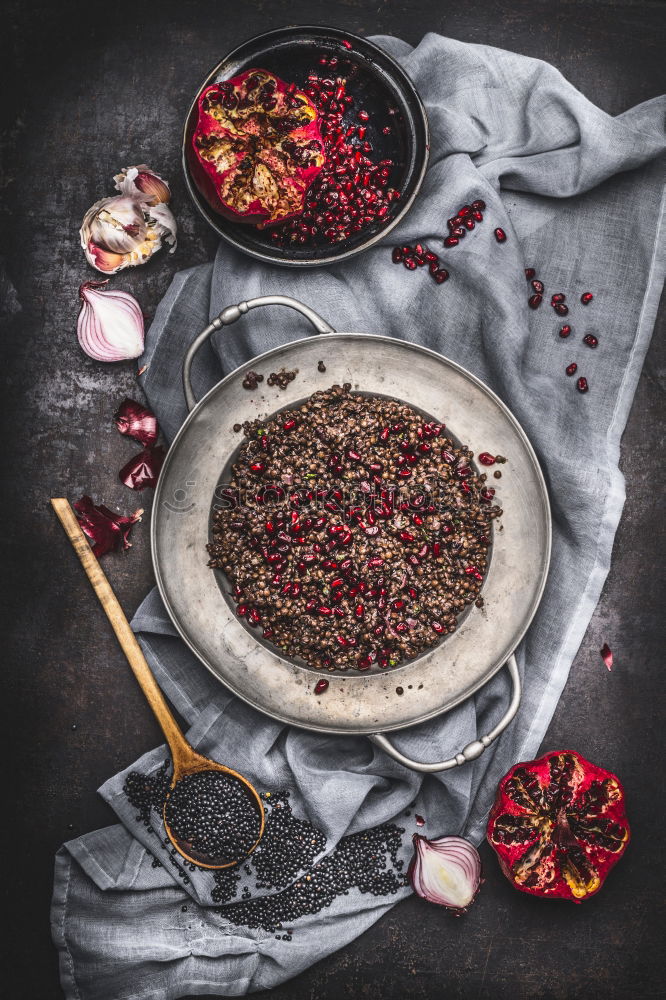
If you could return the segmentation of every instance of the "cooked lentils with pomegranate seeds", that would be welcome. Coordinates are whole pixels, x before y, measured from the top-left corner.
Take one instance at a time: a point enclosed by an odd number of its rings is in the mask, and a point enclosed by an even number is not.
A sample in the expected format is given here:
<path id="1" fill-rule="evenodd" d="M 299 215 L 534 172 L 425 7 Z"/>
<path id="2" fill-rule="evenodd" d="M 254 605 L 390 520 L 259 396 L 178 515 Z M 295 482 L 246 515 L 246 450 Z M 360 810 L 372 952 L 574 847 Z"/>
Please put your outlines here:
<path id="1" fill-rule="evenodd" d="M 222 570 L 231 582 L 238 615 L 289 656 L 299 658 L 316 668 L 334 670 L 388 668 L 414 657 L 455 631 L 459 614 L 478 599 L 487 565 L 492 520 L 503 512 L 493 501 L 495 492 L 471 466 L 472 451 L 454 445 L 441 424 L 429 422 L 402 401 L 352 393 L 350 383 L 315 393 L 299 407 L 243 425 L 247 440 L 242 444 L 229 486 L 219 492 L 214 516 L 209 566 Z"/>

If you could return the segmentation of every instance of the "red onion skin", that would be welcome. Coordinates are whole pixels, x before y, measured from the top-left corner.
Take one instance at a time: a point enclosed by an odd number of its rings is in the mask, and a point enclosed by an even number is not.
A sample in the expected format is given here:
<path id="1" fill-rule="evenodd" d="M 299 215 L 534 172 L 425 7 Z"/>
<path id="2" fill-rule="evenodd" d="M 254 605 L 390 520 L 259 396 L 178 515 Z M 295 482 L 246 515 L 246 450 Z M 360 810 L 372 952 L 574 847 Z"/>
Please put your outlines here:
<path id="1" fill-rule="evenodd" d="M 132 515 L 126 516 L 115 513 L 104 505 L 95 505 L 89 495 L 83 495 L 81 499 L 73 504 L 76 515 L 82 529 L 90 541 L 93 552 L 98 558 L 110 551 L 116 550 L 121 542 L 124 550 L 131 547 L 129 536 L 132 525 L 138 521 L 143 513 L 141 509 L 137 511 Z"/>
<path id="2" fill-rule="evenodd" d="M 412 838 L 415 848 L 415 852 L 408 867 L 407 876 L 416 894 L 432 904 L 441 906 L 456 916 L 460 916 L 467 912 L 469 908 L 475 900 L 483 880 L 480 859 L 477 864 L 478 870 L 478 882 L 472 898 L 468 904 L 464 907 L 458 907 L 444 903 L 439 900 L 432 899 L 423 893 L 418 891 L 415 884 L 415 876 L 418 859 L 418 841 L 426 841 L 433 844 L 437 841 L 429 841 L 425 836 L 415 833 Z M 463 841 L 470 849 L 475 850 L 467 841 Z M 449 838 L 452 839 L 463 840 L 463 838 Z M 473 873 L 470 871 L 470 881 Z M 455 854 L 455 849 L 451 849 Z"/>
<path id="3" fill-rule="evenodd" d="M 131 458 L 119 472 L 119 478 L 123 484 L 134 490 L 141 491 L 147 487 L 155 488 L 165 456 L 165 451 L 160 445 L 139 452 Z"/>
<path id="4" fill-rule="evenodd" d="M 151 411 L 134 400 L 126 398 L 120 405 L 114 416 L 114 421 L 119 432 L 135 440 L 145 448 L 148 448 L 155 444 L 159 433 L 159 429 L 156 417 Z"/>

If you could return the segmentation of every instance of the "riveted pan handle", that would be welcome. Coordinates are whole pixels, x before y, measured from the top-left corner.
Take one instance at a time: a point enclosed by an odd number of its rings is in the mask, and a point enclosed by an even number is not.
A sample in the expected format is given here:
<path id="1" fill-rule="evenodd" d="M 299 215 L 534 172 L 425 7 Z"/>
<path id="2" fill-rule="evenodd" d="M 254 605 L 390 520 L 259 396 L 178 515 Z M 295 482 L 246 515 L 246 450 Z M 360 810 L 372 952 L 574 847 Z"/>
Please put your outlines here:
<path id="1" fill-rule="evenodd" d="M 397 750 L 383 734 L 371 734 L 368 738 L 393 758 L 408 768 L 417 772 L 430 773 L 448 770 L 478 758 L 485 750 L 509 724 L 515 716 L 519 706 L 521 695 L 521 685 L 515 655 L 511 655 L 506 663 L 512 682 L 512 694 L 510 703 L 505 714 L 498 724 L 486 735 L 468 744 L 458 753 L 453 757 L 442 762 L 426 763 L 415 761 L 407 757 Z"/>
<path id="2" fill-rule="evenodd" d="M 183 386 L 188 412 L 195 407 L 197 401 L 191 385 L 191 370 L 193 359 L 197 351 L 213 332 L 233 323 L 250 310 L 261 306 L 276 305 L 282 305 L 302 313 L 312 324 L 318 334 L 334 333 L 335 329 L 308 306 L 291 297 L 279 295 L 267 295 L 244 301 L 238 304 L 226 307 L 205 329 L 200 332 L 190 346 L 185 356 L 183 367 Z"/>

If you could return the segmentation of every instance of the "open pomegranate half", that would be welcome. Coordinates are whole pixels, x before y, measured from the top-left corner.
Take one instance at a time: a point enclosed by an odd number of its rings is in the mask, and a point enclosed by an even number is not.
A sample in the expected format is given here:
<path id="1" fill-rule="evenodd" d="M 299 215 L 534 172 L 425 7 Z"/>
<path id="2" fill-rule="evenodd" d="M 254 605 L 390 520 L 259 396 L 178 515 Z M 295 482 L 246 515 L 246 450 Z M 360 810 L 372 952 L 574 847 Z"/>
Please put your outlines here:
<path id="1" fill-rule="evenodd" d="M 630 831 L 624 809 L 624 793 L 617 776 L 591 763 L 572 751 L 550 752 L 537 760 L 516 764 L 500 782 L 497 797 L 489 818 L 487 839 L 496 852 L 503 871 L 516 888 L 535 895 L 565 899 L 579 903 L 599 890 L 610 870 L 624 853 L 630 837 Z"/>
<path id="2" fill-rule="evenodd" d="M 326 158 L 319 126 L 318 113 L 311 100 L 292 83 L 287 83 L 265 69 L 250 69 L 229 80 L 212 85 L 203 91 L 198 101 L 198 121 L 192 137 L 192 174 L 199 189 L 214 210 L 236 221 L 264 226 L 282 221 L 302 212 L 307 189 L 323 167 Z"/>

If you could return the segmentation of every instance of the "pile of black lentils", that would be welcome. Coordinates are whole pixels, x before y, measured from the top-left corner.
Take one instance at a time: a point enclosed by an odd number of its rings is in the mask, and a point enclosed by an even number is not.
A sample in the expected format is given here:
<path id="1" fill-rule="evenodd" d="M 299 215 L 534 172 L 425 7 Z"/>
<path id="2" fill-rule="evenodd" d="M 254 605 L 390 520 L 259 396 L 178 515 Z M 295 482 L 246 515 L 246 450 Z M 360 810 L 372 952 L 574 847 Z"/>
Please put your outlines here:
<path id="1" fill-rule="evenodd" d="M 394 895 L 408 882 L 403 872 L 404 862 L 398 857 L 404 829 L 390 823 L 342 838 L 333 852 L 315 862 L 326 848 L 326 836 L 309 821 L 300 819 L 293 814 L 288 791 L 262 793 L 266 814 L 265 832 L 258 846 L 242 865 L 213 873 L 212 903 L 221 904 L 216 911 L 233 925 L 279 933 L 275 937 L 292 940 L 292 925 L 300 917 L 317 913 L 330 906 L 338 896 L 347 895 L 353 889 L 380 897 Z M 126 779 L 124 791 L 133 807 L 137 809 L 137 819 L 159 837 L 152 824 L 151 811 L 161 812 L 169 789 L 168 760 L 153 777 L 133 771 Z M 191 881 L 177 860 L 171 859 L 186 885 Z M 251 879 L 262 895 L 253 897 L 248 883 Z M 162 843 L 173 855 L 175 851 L 166 837 Z M 238 889 L 243 873 L 246 881 L 238 900 Z M 194 872 L 194 866 L 186 863 L 184 867 Z"/>

